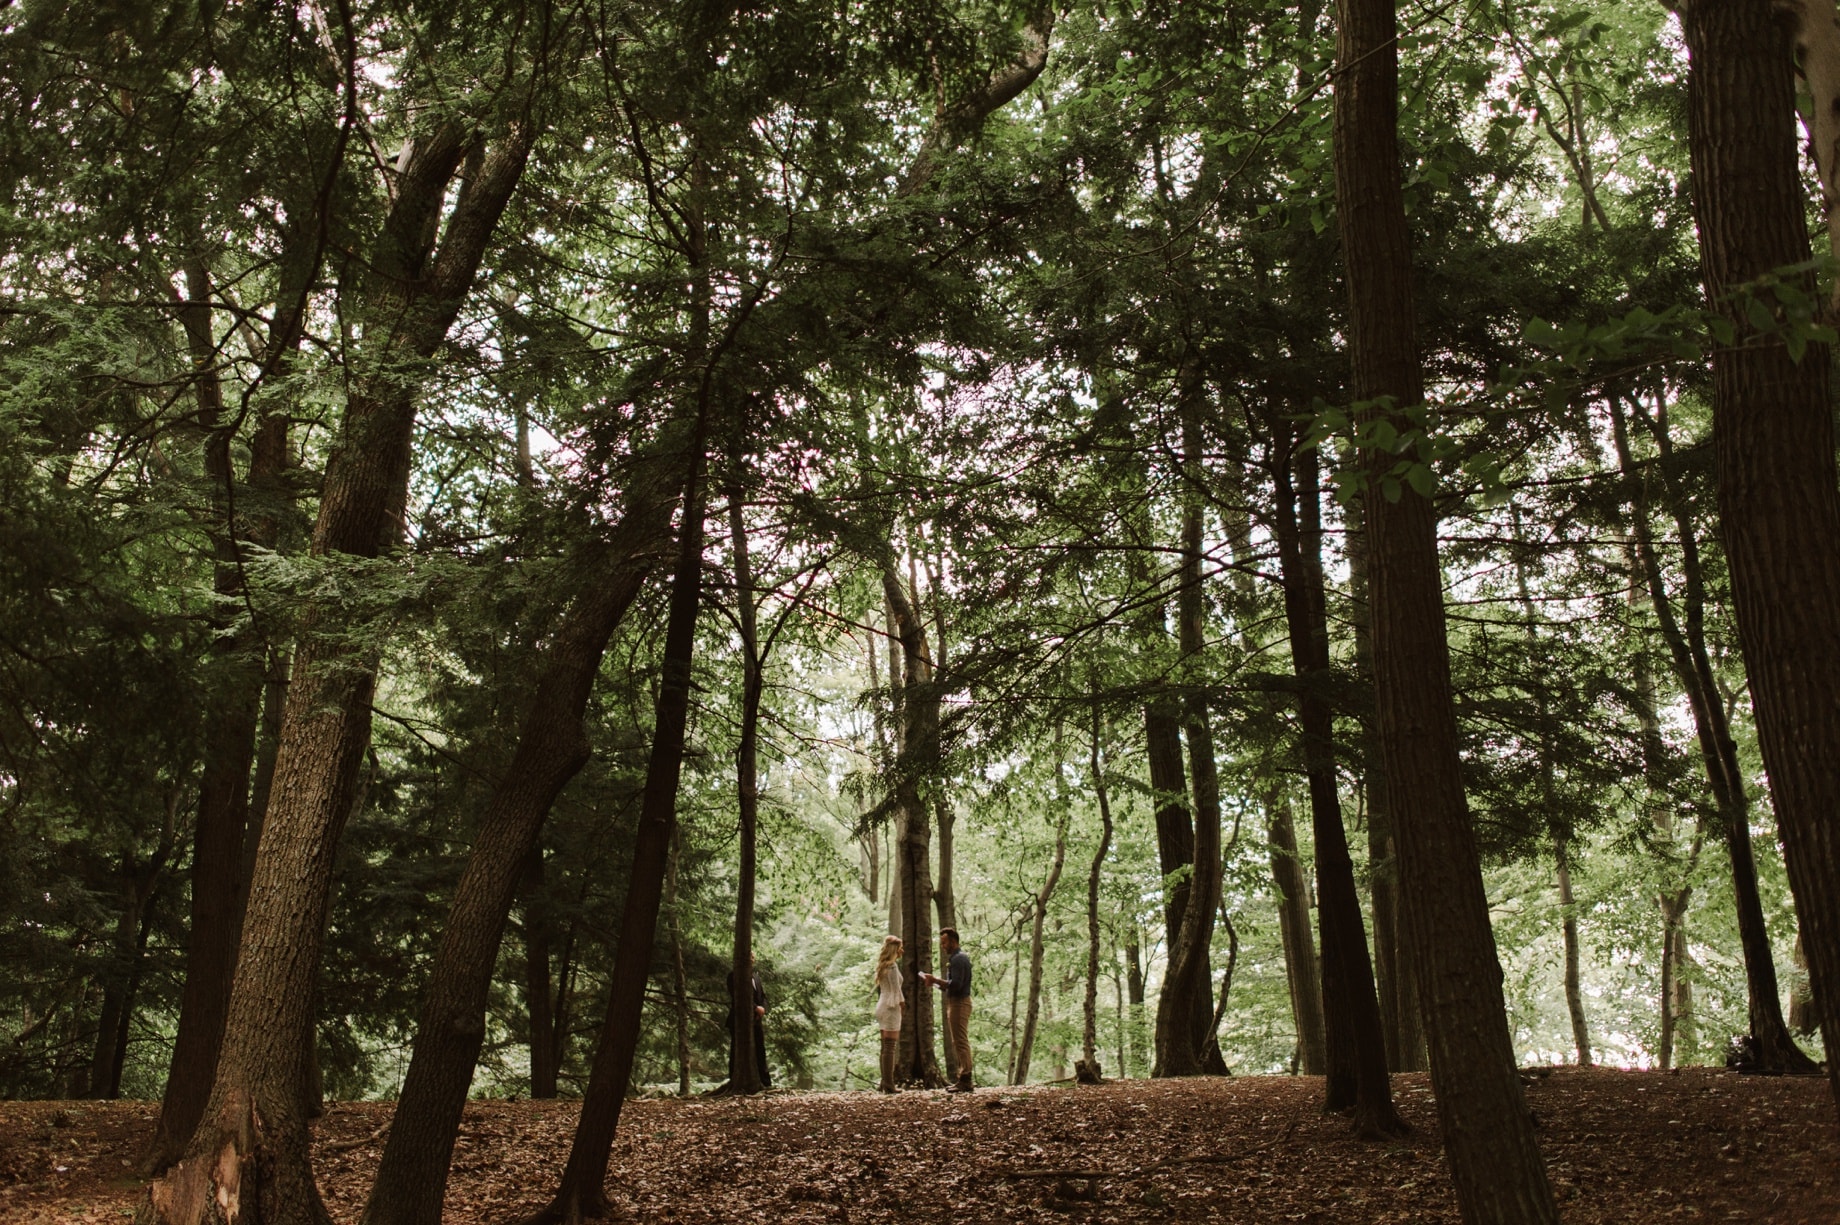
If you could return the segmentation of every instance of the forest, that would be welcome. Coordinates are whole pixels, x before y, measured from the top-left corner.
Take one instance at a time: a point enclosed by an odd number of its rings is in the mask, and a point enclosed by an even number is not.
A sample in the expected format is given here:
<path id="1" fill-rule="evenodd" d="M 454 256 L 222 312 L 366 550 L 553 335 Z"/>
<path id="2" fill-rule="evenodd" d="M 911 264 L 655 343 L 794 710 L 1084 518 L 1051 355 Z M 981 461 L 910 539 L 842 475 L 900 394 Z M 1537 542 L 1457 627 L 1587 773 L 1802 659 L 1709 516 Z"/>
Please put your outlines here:
<path id="1" fill-rule="evenodd" d="M 0 13 L 0 1183 L 29 1184 L 7 1136 L 122 1101 L 124 1210 L 146 1225 L 261 1222 L 575 1221 L 627 1214 L 644 1144 L 712 1111 L 835 1111 L 838 1127 L 993 1125 L 1093 1090 L 1117 1118 L 1251 1119 L 1244 1141 L 1424 1158 L 1454 1222 L 1574 1221 L 1563 1093 L 1766 1093 L 1834 1207 L 1840 1017 L 1840 506 L 1832 372 L 1840 299 L 1840 13 L 1833 0 L 664 0 L 15 0 Z M 554 1100 L 547 1165 L 513 1214 L 453 1215 L 473 1137 Z M 947 931 L 974 965 L 968 1062 L 946 1035 Z M 1060 1214 L 1105 1202 L 1096 1137 L 1055 1173 Z M 899 936 L 900 1033 L 878 1068 L 877 954 Z M 1144 1180 L 1176 1159 L 1146 1149 L 1130 1202 L 1181 1215 Z M 1281 1141 L 1258 1112 L 1228 1089 L 1290 1103 Z M 370 1154 L 355 1192 L 327 1181 L 356 1149 Z"/>

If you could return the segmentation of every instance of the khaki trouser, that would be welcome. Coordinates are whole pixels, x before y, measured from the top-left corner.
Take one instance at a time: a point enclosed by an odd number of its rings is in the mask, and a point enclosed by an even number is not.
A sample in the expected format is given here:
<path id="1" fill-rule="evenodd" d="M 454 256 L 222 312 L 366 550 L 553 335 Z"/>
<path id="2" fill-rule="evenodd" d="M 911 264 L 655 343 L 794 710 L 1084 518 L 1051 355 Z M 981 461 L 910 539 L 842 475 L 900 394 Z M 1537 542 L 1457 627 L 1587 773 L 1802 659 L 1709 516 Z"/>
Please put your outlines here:
<path id="1" fill-rule="evenodd" d="M 969 996 L 961 997 L 946 996 L 943 1001 L 947 1038 L 953 1050 L 957 1072 L 961 1078 L 969 1079 L 972 1071 L 972 1056 L 969 1038 L 969 1025 L 973 1002 Z"/>

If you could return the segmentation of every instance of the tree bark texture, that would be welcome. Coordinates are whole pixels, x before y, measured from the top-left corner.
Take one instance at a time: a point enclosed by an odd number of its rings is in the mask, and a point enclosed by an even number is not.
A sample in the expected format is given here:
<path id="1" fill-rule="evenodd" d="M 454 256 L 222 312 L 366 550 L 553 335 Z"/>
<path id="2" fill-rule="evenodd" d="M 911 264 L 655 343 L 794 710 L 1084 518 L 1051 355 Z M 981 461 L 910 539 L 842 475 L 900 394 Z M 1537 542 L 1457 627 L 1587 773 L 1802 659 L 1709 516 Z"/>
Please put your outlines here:
<path id="1" fill-rule="evenodd" d="M 1446 1151 L 1463 1219 L 1471 1225 L 1557 1225 L 1558 1214 L 1517 1074 L 1480 864 L 1462 784 L 1433 504 L 1406 486 L 1394 502 L 1381 495 L 1378 478 L 1394 461 L 1388 453 L 1366 456 L 1377 731 L 1392 800 L 1406 922 L 1428 1024 L 1431 1069 Z M 1398 136 L 1397 26 L 1394 0 L 1339 0 L 1338 63 L 1334 102 L 1337 200 L 1350 301 L 1348 324 L 1355 399 L 1414 406 L 1424 400 L 1414 329 L 1410 238 L 1405 216 Z"/>
<path id="2" fill-rule="evenodd" d="M 144 1177 L 160 1174 L 178 1159 L 204 1112 L 220 1048 L 247 892 L 245 838 L 250 816 L 250 789 L 264 690 L 263 645 L 251 627 L 234 628 L 231 618 L 218 613 L 207 667 L 216 699 L 207 715 L 191 868 L 190 913 L 179 1021 L 155 1134 L 141 1166 Z M 208 431 L 204 470 L 212 485 L 212 506 L 221 522 L 213 535 L 213 589 L 221 606 L 244 592 L 232 495 L 233 472 L 213 319 L 211 278 L 202 258 L 193 256 L 186 266 L 186 300 L 178 311 L 196 373 L 194 392 L 201 426 Z M 274 412 L 263 419 L 252 443 L 246 485 L 259 494 L 272 495 L 288 463 L 286 415 Z M 284 276 L 278 292 L 277 325 L 267 341 L 271 366 L 291 347 L 298 330 L 291 321 L 292 305 L 303 295 L 304 275 Z M 278 519 L 272 511 L 252 516 L 242 535 L 256 545 L 274 547 L 278 539 Z M 298 256 L 286 262 L 292 270 L 302 262 Z M 290 234 L 290 248 L 302 245 Z"/>
<path id="3" fill-rule="evenodd" d="M 1749 322 L 1741 288 L 1773 270 L 1807 261 L 1810 255 L 1795 141 L 1793 63 L 1788 32 L 1769 5 L 1731 0 L 1695 0 L 1680 10 L 1689 53 L 1689 132 L 1695 207 L 1708 300 L 1733 323 L 1737 342 L 1712 354 L 1715 466 L 1721 528 L 1762 756 L 1770 784 L 1827 1052 L 1830 1086 L 1840 1102 L 1840 790 L 1840 572 L 1840 490 L 1837 486 L 1828 348 L 1813 343 L 1797 362 L 1779 336 L 1761 332 Z M 1813 293 L 1812 274 L 1797 275 L 1798 289 Z"/>
<path id="4" fill-rule="evenodd" d="M 336 846 L 350 812 L 369 733 L 376 667 L 375 653 L 318 631 L 336 615 L 331 608 L 308 608 L 288 695 L 269 806 L 254 869 L 213 1090 L 183 1159 L 150 1192 L 146 1218 L 175 1225 L 195 1225 L 212 1212 L 236 1212 L 272 1225 L 318 1225 L 328 1219 L 311 1174 L 301 1096 L 313 1030 L 312 1002 Z M 535 130 L 523 121 L 480 157 L 455 198 L 438 251 L 433 243 L 450 184 L 472 145 L 469 132 L 450 124 L 437 128 L 408 166 L 374 252 L 363 315 L 378 345 L 371 358 L 383 372 L 351 386 L 338 445 L 329 458 L 312 545 L 313 554 L 376 558 L 399 540 L 410 469 L 416 391 L 411 369 L 435 353 L 461 306 L 502 212 L 522 173 Z"/>
<path id="5" fill-rule="evenodd" d="M 1281 574 L 1294 673 L 1298 684 L 1298 716 L 1311 805 L 1322 957 L 1322 1000 L 1327 1061 L 1325 1111 L 1353 1110 L 1357 1133 L 1372 1138 L 1401 1134 L 1407 1129 L 1392 1104 L 1382 1023 L 1338 792 L 1332 706 L 1330 699 L 1331 666 L 1321 552 L 1320 493 L 1316 451 L 1294 451 L 1287 437 L 1271 456 Z"/>
<path id="6" fill-rule="evenodd" d="M 882 566 L 883 593 L 890 610 L 894 639 L 900 646 L 899 753 L 894 767 L 897 820 L 894 889 L 899 898 L 899 924 L 904 946 L 902 968 L 907 1009 L 900 1036 L 898 1080 L 936 1087 L 943 1084 L 936 1053 L 933 996 L 917 975 L 934 970 L 930 925 L 934 892 L 931 877 L 931 810 L 925 790 L 937 782 L 940 695 L 924 626 L 890 553 Z"/>
<path id="7" fill-rule="evenodd" d="M 1394 1072 L 1426 1070 L 1426 1057 L 1419 994 L 1400 916 L 1397 846 L 1372 708 L 1364 703 L 1361 720 L 1363 734 L 1360 765 L 1367 820 L 1370 889 L 1376 982 L 1389 1068 Z M 1353 607 L 1356 669 L 1368 697 L 1372 694 L 1373 661 L 1369 591 L 1369 549 L 1361 501 L 1357 499 L 1347 509 L 1346 547 Z"/>

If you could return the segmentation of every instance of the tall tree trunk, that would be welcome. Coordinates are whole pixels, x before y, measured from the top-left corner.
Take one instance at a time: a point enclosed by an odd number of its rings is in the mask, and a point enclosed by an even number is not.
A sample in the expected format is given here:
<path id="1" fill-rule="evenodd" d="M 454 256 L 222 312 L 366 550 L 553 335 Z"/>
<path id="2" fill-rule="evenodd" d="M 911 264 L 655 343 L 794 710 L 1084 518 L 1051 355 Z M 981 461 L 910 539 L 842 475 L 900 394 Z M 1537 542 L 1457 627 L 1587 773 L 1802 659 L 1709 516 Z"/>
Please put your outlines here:
<path id="1" fill-rule="evenodd" d="M 1699 0 L 1680 11 L 1689 52 L 1689 124 L 1694 200 L 1708 299 L 1735 329 L 1736 343 L 1715 349 L 1712 356 L 1715 462 L 1721 529 L 1763 761 L 1768 775 L 1827 1053 L 1830 1086 L 1840 1102 L 1840 882 L 1840 774 L 1832 766 L 1840 757 L 1840 489 L 1837 485 L 1827 346 L 1812 343 L 1798 362 L 1780 337 L 1752 326 L 1739 289 L 1776 269 L 1806 263 L 1810 254 L 1795 139 L 1793 65 L 1787 31 L 1769 5 Z M 1802 293 L 1815 292 L 1812 272 L 1793 278 Z"/>
<path id="2" fill-rule="evenodd" d="M 527 853 L 521 888 L 524 896 L 522 927 L 525 961 L 525 995 L 529 1032 L 530 1096 L 534 1101 L 556 1098 L 559 1067 L 554 1011 L 554 991 L 551 972 L 551 928 L 545 897 L 545 861 L 540 841 Z"/>
<path id="3" fill-rule="evenodd" d="M 1327 1070 L 1326 1035 L 1319 975 L 1311 923 L 1308 879 L 1299 855 L 1289 798 L 1275 790 L 1265 801 L 1269 818 L 1268 835 L 1274 883 L 1279 895 L 1280 931 L 1301 1069 L 1305 1075 L 1324 1075 Z"/>
<path id="4" fill-rule="evenodd" d="M 1393 807 L 1406 925 L 1428 1024 L 1432 1078 L 1460 1211 L 1470 1225 L 1557 1225 L 1558 1214 L 1517 1074 L 1480 864 L 1462 784 L 1433 503 L 1408 485 L 1382 486 L 1395 461 L 1385 452 L 1365 455 L 1377 729 Z M 1397 136 L 1398 100 L 1397 26 L 1394 0 L 1339 0 L 1338 72 L 1334 96 L 1338 212 L 1350 299 L 1348 322 L 1355 398 L 1387 412 L 1424 403 L 1414 326 L 1411 255 Z"/>
<path id="5" fill-rule="evenodd" d="M 670 945 L 674 1013 L 675 1049 L 679 1078 L 679 1097 L 689 1097 L 691 1090 L 691 1049 L 689 1035 L 689 1000 L 680 904 L 679 875 L 682 841 L 680 828 L 673 826 L 666 869 L 664 904 L 668 918 L 668 934 Z"/>
<path id="6" fill-rule="evenodd" d="M 1207 698 L 1192 687 L 1182 704 L 1183 736 L 1187 744 L 1193 818 L 1193 845 L 1187 894 L 1169 951 L 1157 1013 L 1157 1076 L 1201 1075 L 1210 1070 L 1203 1061 L 1212 1014 L 1210 960 L 1212 932 L 1221 889 L 1221 829 L 1219 791 Z M 1202 584 L 1202 547 L 1205 473 L 1202 464 L 1201 418 L 1205 394 L 1191 359 L 1183 371 L 1182 414 L 1184 493 L 1181 584 L 1178 593 L 1178 643 L 1187 668 L 1197 674 L 1205 644 L 1205 594 Z"/>
<path id="7" fill-rule="evenodd" d="M 736 760 L 739 849 L 738 882 L 730 979 L 731 1091 L 744 1094 L 760 1092 L 763 1070 L 755 1066 L 755 1035 L 758 1024 L 753 989 L 753 933 L 757 864 L 758 786 L 758 726 L 763 684 L 763 668 L 742 493 L 738 479 L 727 491 L 737 621 L 741 638 L 743 673 L 741 720 Z M 744 460 L 739 440 L 729 460 L 738 467 Z"/>
<path id="8" fill-rule="evenodd" d="M 1092 716 L 1089 765 L 1101 821 L 1101 837 L 1092 858 L 1087 885 L 1088 952 L 1083 1003 L 1083 1056 L 1075 1074 L 1082 1083 L 1100 1083 L 1101 1073 L 1097 1050 L 1097 1004 L 1100 939 L 1100 888 L 1104 863 L 1109 852 L 1114 829 L 1101 752 L 1101 716 L 1095 703 Z M 1123 1073 L 1122 1054 L 1118 1066 Z"/>
<path id="9" fill-rule="evenodd" d="M 930 869 L 931 811 L 924 790 L 937 772 L 940 694 L 924 628 L 890 554 L 882 566 L 883 592 L 891 610 L 895 635 L 901 647 L 901 752 L 895 766 L 898 841 L 895 856 L 895 888 L 899 896 L 900 931 L 905 953 L 902 962 L 907 1011 L 899 1038 L 900 1078 L 935 1087 L 944 1083 L 936 1057 L 934 1014 L 931 991 L 920 982 L 918 974 L 934 969 L 929 921 L 934 894 Z"/>
<path id="10" fill-rule="evenodd" d="M 264 691 L 263 646 L 252 626 L 235 628 L 239 618 L 217 615 L 208 666 L 215 698 L 207 714 L 191 870 L 190 910 L 180 1015 L 155 1135 L 140 1165 L 145 1178 L 161 1173 L 178 1159 L 205 1110 L 221 1042 L 247 892 L 245 839 L 250 810 L 250 770 L 255 758 Z M 222 609 L 243 595 L 237 525 L 231 521 L 233 468 L 213 321 L 211 278 L 201 257 L 194 255 L 186 264 L 186 300 L 179 313 L 196 373 L 194 392 L 201 426 L 206 430 L 205 471 L 221 526 L 213 535 L 215 608 Z M 304 225 L 289 232 L 276 308 L 277 324 L 269 335 L 267 363 L 277 366 L 298 338 L 298 305 L 307 287 Z M 246 484 L 260 496 L 274 497 L 288 461 L 288 416 L 277 411 L 263 418 L 252 444 Z M 256 514 L 243 532 L 252 544 L 272 548 L 278 543 L 278 516 Z"/>
<path id="11" fill-rule="evenodd" d="M 1068 820 L 1068 806 L 1062 803 L 1056 829 L 1054 852 L 1049 873 L 1042 887 L 1031 898 L 1031 931 L 1029 965 L 1029 981 L 1024 1022 L 1011 1084 L 1026 1084 L 1041 1013 L 1045 945 L 1044 930 L 1048 906 L 1057 887 L 1064 866 Z"/>
<path id="12" fill-rule="evenodd" d="M 658 920 L 676 822 L 676 809 L 686 740 L 696 623 L 700 606 L 704 529 L 703 463 L 712 371 L 705 369 L 691 444 L 681 519 L 679 549 L 673 578 L 651 752 L 633 853 L 633 863 L 611 979 L 607 1009 L 570 1153 L 556 1194 L 548 1206 L 530 1219 L 534 1222 L 575 1221 L 607 1215 L 604 1182 L 640 1036 L 644 997 L 657 936 Z"/>
<path id="13" fill-rule="evenodd" d="M 1295 451 L 1289 438 L 1275 438 L 1271 457 L 1282 582 L 1294 673 L 1298 682 L 1298 706 L 1305 770 L 1310 792 L 1322 954 L 1322 996 L 1328 1066 L 1324 1107 L 1327 1112 L 1353 1108 L 1356 1132 L 1370 1138 L 1401 1134 L 1407 1129 L 1393 1107 L 1380 1013 L 1338 793 L 1332 707 L 1327 690 L 1331 669 L 1321 551 L 1320 493 L 1316 450 Z"/>
<path id="14" fill-rule="evenodd" d="M 1389 1066 L 1394 1072 L 1426 1070 L 1426 1055 L 1419 994 L 1400 916 L 1397 846 L 1373 711 L 1364 705 L 1362 717 L 1363 741 L 1360 764 L 1367 817 L 1370 892 L 1374 936 L 1376 981 Z M 1374 676 L 1369 591 L 1369 548 L 1361 499 L 1347 506 L 1347 547 L 1354 623 L 1356 671 L 1370 694 Z"/>
<path id="15" fill-rule="evenodd" d="M 1664 495 L 1672 511 L 1682 553 L 1685 625 L 1677 618 L 1665 582 L 1650 520 L 1651 498 L 1634 462 L 1623 401 L 1613 398 L 1610 405 L 1614 440 L 1631 507 L 1635 549 L 1655 616 L 1678 680 L 1685 691 L 1731 867 L 1734 901 L 1746 974 L 1750 1034 L 1757 1071 L 1814 1074 L 1819 1068 L 1794 1042 L 1782 1014 L 1775 963 L 1762 904 L 1750 834 L 1749 800 L 1729 720 L 1716 680 L 1704 634 L 1704 583 L 1695 528 L 1678 492 L 1667 488 Z M 1665 418 L 1642 415 L 1665 461 L 1671 448 Z"/>
<path id="16" fill-rule="evenodd" d="M 1570 828 L 1557 811 L 1556 771 L 1551 743 L 1551 713 L 1543 681 L 1532 681 L 1542 810 L 1553 843 L 1556 883 L 1559 891 L 1563 956 L 1563 990 L 1572 1027 L 1577 1066 L 1590 1067 L 1593 1062 L 1581 980 L 1581 949 L 1571 877 L 1569 848 Z M 1531 592 L 1527 559 L 1528 547 L 1518 507 L 1510 507 L 1517 587 L 1524 621 L 1529 664 L 1537 673 L 1544 674 L 1549 670 L 1540 645 L 1537 611 Z"/>
<path id="17" fill-rule="evenodd" d="M 1570 870 L 1569 840 L 1563 830 L 1555 830 L 1553 834 L 1556 878 L 1560 897 L 1565 968 L 1564 973 L 1564 991 L 1571 1023 L 1578 1067 L 1589 1067 L 1593 1065 L 1592 1051 L 1583 999 L 1581 976 L 1581 950 Z"/>
<path id="18" fill-rule="evenodd" d="M 259 846 L 213 1090 L 183 1159 L 151 1189 L 146 1218 L 171 1225 L 197 1225 L 210 1212 L 258 1217 L 271 1225 L 317 1225 L 328 1220 L 310 1169 L 301 1096 L 313 1034 L 312 1001 L 337 844 L 350 811 L 368 738 L 377 664 L 375 648 L 353 645 L 345 633 L 330 633 L 331 608 L 309 608 L 303 617 L 266 822 Z M 400 539 L 412 454 L 417 382 L 413 371 L 439 348 L 463 302 L 500 217 L 522 173 L 535 131 L 527 117 L 483 153 L 465 128 L 446 122 L 429 137 L 406 169 L 373 257 L 362 315 L 377 338 L 372 375 L 351 386 L 337 447 L 328 462 L 311 552 L 376 558 Z M 441 232 L 437 228 L 453 178 L 470 151 L 475 156 Z"/>

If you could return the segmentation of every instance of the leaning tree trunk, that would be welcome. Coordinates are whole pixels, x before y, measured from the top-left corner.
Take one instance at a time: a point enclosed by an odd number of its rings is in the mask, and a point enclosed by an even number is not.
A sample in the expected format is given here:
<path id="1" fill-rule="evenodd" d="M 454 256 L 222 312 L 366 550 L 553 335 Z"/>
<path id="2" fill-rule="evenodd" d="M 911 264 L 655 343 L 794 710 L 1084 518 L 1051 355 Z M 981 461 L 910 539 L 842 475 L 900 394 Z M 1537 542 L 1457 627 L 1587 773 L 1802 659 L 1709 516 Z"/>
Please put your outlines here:
<path id="1" fill-rule="evenodd" d="M 1405 483 L 1382 487 L 1395 462 L 1392 453 L 1365 454 L 1377 729 L 1392 800 L 1407 928 L 1428 1021 L 1431 1066 L 1445 1146 L 1463 1218 L 1474 1225 L 1557 1225 L 1558 1215 L 1516 1069 L 1480 864 L 1463 788 L 1451 684 L 1434 504 Z M 1405 214 L 1398 139 L 1397 27 L 1394 0 L 1339 0 L 1338 74 L 1334 85 L 1337 200 L 1350 301 L 1348 323 L 1355 398 L 1388 413 L 1424 402 L 1415 336 L 1410 237 Z"/>
<path id="2" fill-rule="evenodd" d="M 591 756 L 583 720 L 607 644 L 650 573 L 659 536 L 668 535 L 668 500 L 640 493 L 617 531 L 613 565 L 598 553 L 588 565 L 582 592 L 548 638 L 538 682 L 525 711 L 512 760 L 488 802 L 448 912 L 417 1027 L 409 1067 L 363 1219 L 364 1225 L 439 1225 L 452 1152 L 485 1031 L 487 1004 L 503 930 L 516 894 L 540 851 L 540 831 L 556 798 Z M 552 1096 L 556 1071 L 553 1061 L 544 1070 Z M 554 1028 L 540 1039 L 553 1045 Z"/>
<path id="3" fill-rule="evenodd" d="M 179 1163 L 151 1188 L 145 1219 L 176 1225 L 194 1225 L 216 1212 L 282 1225 L 317 1225 L 328 1220 L 310 1169 L 301 1092 L 313 1037 L 312 1002 L 337 844 L 351 809 L 369 732 L 377 665 L 376 648 L 353 644 L 334 608 L 309 608 L 303 617 L 267 816 L 255 864 L 215 1082 L 203 1116 Z M 432 242 L 451 182 L 469 151 L 469 132 L 445 123 L 430 136 L 406 169 L 374 255 L 364 314 L 379 342 L 372 359 L 381 373 L 350 388 L 339 445 L 329 459 L 312 547 L 314 556 L 377 557 L 400 538 L 411 464 L 416 398 L 415 368 L 435 353 L 456 317 L 506 203 L 521 176 L 535 130 L 526 118 L 480 158 L 458 193 L 437 252 Z"/>
<path id="4" fill-rule="evenodd" d="M 651 752 L 634 847 L 632 868 L 610 984 L 607 1010 L 568 1160 L 554 1199 L 531 1221 L 553 1222 L 605 1216 L 608 1210 L 604 1186 L 608 1164 L 639 1041 L 644 998 L 656 940 L 659 915 L 676 822 L 676 809 L 686 742 L 696 622 L 700 606 L 703 553 L 703 465 L 710 376 L 706 371 L 691 445 L 681 519 L 678 556 L 673 578 Z"/>
<path id="5" fill-rule="evenodd" d="M 1316 451 L 1297 451 L 1274 440 L 1272 466 L 1282 582 L 1294 671 L 1298 682 L 1298 713 L 1311 804 L 1322 955 L 1322 997 L 1328 1069 L 1324 1110 L 1353 1109 L 1356 1132 L 1369 1139 L 1401 1134 L 1408 1130 L 1393 1106 L 1380 1012 L 1338 792 L 1332 709 L 1327 691 L 1331 667 L 1321 554 L 1320 493 Z M 1293 463 L 1299 480 L 1292 482 Z"/>
<path id="6" fill-rule="evenodd" d="M 1783 1018 L 1773 952 L 1765 919 L 1750 833 L 1749 800 L 1723 700 L 1719 691 L 1704 634 L 1705 587 L 1694 524 L 1677 491 L 1665 489 L 1678 533 L 1684 579 L 1684 627 L 1673 611 L 1649 517 L 1651 499 L 1635 467 L 1622 402 L 1613 398 L 1610 405 L 1613 439 L 1630 500 L 1635 549 L 1655 616 L 1675 674 L 1687 696 L 1717 816 L 1716 822 L 1727 849 L 1746 977 L 1752 1064 L 1758 1071 L 1815 1074 L 1819 1069 L 1794 1041 Z M 1643 414 L 1666 461 L 1670 448 L 1665 420 Z"/>

